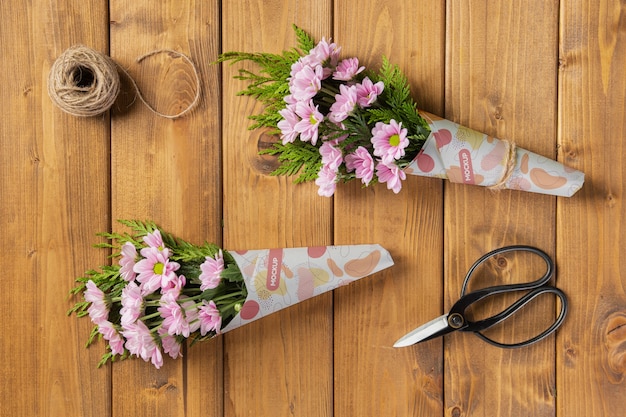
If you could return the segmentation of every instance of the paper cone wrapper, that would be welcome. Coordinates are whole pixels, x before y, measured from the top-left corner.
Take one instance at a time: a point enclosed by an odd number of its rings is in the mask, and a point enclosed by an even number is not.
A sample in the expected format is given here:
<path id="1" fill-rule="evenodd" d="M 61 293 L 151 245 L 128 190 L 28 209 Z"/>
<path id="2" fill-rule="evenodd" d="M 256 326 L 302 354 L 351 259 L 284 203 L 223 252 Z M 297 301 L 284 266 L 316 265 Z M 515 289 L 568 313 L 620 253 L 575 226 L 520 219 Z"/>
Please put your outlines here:
<path id="1" fill-rule="evenodd" d="M 334 289 L 394 265 L 389 252 L 379 245 L 347 245 L 341 246 L 307 247 L 297 248 L 252 250 L 246 251 L 229 251 L 241 270 L 248 291 L 248 295 L 239 314 L 221 330 L 222 333 L 231 330 L 307 299 Z"/>
<path id="2" fill-rule="evenodd" d="M 567 167 L 556 161 L 520 148 L 512 148 L 510 143 L 473 130 L 450 121 L 425 112 L 419 113 L 426 119 L 432 131 L 419 154 L 404 171 L 408 174 L 448 179 L 452 182 L 518 190 L 568 197 L 572 195 L 582 187 L 584 180 L 584 173 Z"/>

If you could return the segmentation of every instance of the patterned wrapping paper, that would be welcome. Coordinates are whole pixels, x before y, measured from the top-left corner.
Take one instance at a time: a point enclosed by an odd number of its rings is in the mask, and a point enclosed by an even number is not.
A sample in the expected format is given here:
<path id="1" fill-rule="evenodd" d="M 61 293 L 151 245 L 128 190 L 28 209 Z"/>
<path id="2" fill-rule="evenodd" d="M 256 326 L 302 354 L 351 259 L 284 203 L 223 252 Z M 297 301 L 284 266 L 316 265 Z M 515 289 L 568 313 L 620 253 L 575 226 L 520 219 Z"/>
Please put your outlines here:
<path id="1" fill-rule="evenodd" d="M 558 162 L 518 147 L 509 155 L 511 145 L 506 141 L 495 138 L 425 112 L 420 112 L 430 125 L 431 133 L 419 154 L 404 171 L 408 174 L 448 179 L 452 182 L 485 186 L 495 186 L 502 182 L 501 187 L 505 188 L 559 196 L 570 197 L 581 188 L 584 182 L 584 173 L 567 167 Z M 514 163 L 510 175 L 504 174 L 509 159 Z"/>
<path id="2" fill-rule="evenodd" d="M 331 290 L 392 266 L 394 263 L 388 251 L 379 245 L 356 245 L 309 247 L 239 251 L 230 251 L 242 273 L 248 290 L 248 295 L 239 314 L 221 330 L 222 333 L 231 330 L 307 299 Z"/>

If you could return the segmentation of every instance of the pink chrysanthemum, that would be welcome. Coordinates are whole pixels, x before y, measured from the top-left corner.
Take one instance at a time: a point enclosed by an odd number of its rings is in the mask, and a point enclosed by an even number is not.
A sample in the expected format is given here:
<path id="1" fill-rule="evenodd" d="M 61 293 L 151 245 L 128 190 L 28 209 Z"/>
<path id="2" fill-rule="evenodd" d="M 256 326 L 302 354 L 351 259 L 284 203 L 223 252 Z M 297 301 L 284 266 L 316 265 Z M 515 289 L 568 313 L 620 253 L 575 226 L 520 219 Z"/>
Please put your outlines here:
<path id="1" fill-rule="evenodd" d="M 355 86 L 347 86 L 344 84 L 339 85 L 340 93 L 335 96 L 335 102 L 330 106 L 329 120 L 336 123 L 340 123 L 348 117 L 354 110 L 357 103 L 357 95 Z"/>
<path id="2" fill-rule="evenodd" d="M 361 107 L 365 108 L 369 107 L 376 101 L 378 96 L 383 92 L 384 88 L 384 84 L 381 80 L 375 84 L 367 77 L 365 77 L 360 84 L 356 84 L 357 102 Z"/>
<path id="3" fill-rule="evenodd" d="M 152 232 L 153 233 L 148 233 L 147 235 L 143 237 L 143 241 L 150 247 L 155 248 L 159 250 L 164 250 L 165 246 L 160 231 L 157 229 Z"/>
<path id="4" fill-rule="evenodd" d="M 98 331 L 108 343 L 110 347 L 111 351 L 114 355 L 122 355 L 124 352 L 124 340 L 121 334 L 118 332 L 113 323 L 106 320 L 98 324 Z"/>
<path id="5" fill-rule="evenodd" d="M 283 145 L 287 143 L 293 143 L 300 133 L 295 129 L 296 124 L 300 121 L 300 119 L 295 112 L 295 105 L 288 105 L 287 107 L 279 111 L 279 113 L 283 119 L 278 122 L 277 126 L 281 132 L 281 136 Z"/>
<path id="6" fill-rule="evenodd" d="M 120 312 L 122 325 L 127 325 L 133 323 L 139 319 L 143 313 L 144 299 L 140 288 L 134 281 L 127 284 L 122 291 L 121 296 L 121 306 Z"/>
<path id="7" fill-rule="evenodd" d="M 359 67 L 359 63 L 358 58 L 354 57 L 345 59 L 339 62 L 335 71 L 332 76 L 333 79 L 341 81 L 351 81 L 354 77 L 366 68 L 363 66 Z"/>
<path id="8" fill-rule="evenodd" d="M 161 290 L 162 295 L 167 293 L 177 298 L 181 295 L 182 291 L 186 284 L 186 277 L 183 275 L 179 275 L 171 282 L 169 287 Z"/>
<path id="9" fill-rule="evenodd" d="M 176 359 L 183 356 L 181 352 L 182 348 L 181 342 L 179 341 L 177 337 L 169 335 L 163 328 L 159 328 L 158 333 L 161 339 L 161 342 L 164 353 L 168 354 L 172 359 Z"/>
<path id="10" fill-rule="evenodd" d="M 160 288 L 168 289 L 173 284 L 176 277 L 175 271 L 181 266 L 177 263 L 169 260 L 169 254 L 167 250 L 161 251 L 153 247 L 150 247 L 141 249 L 141 255 L 145 258 L 136 263 L 133 270 L 138 274 L 136 280 L 141 283 L 143 295 L 151 293 Z"/>
<path id="11" fill-rule="evenodd" d="M 309 100 L 296 103 L 295 113 L 302 119 L 293 127 L 300 135 L 300 139 L 305 142 L 311 142 L 312 146 L 316 144 L 318 139 L 319 127 L 324 118 L 323 114 L 319 111 L 318 106 L 314 104 L 313 100 Z"/>
<path id="12" fill-rule="evenodd" d="M 189 337 L 190 331 L 189 326 L 182 308 L 175 297 L 171 296 L 171 294 L 164 294 L 160 300 L 158 310 L 163 319 L 162 326 L 170 335 L 182 335 L 185 337 Z"/>
<path id="13" fill-rule="evenodd" d="M 360 145 L 353 153 L 346 155 L 345 159 L 348 172 L 356 171 L 355 174 L 357 178 L 361 179 L 363 184 L 368 185 L 373 178 L 374 172 L 374 161 L 368 150 Z"/>
<path id="14" fill-rule="evenodd" d="M 161 352 L 153 337 L 151 332 L 143 321 L 139 320 L 127 326 L 123 326 L 122 334 L 126 340 L 125 345 L 126 349 L 132 354 L 142 358 L 145 361 L 151 361 L 154 366 L 158 369 L 162 366 L 163 360 Z"/>
<path id="15" fill-rule="evenodd" d="M 322 79 L 328 78 L 332 73 L 337 65 L 341 48 L 334 43 L 330 43 L 323 38 L 314 48 L 310 50 L 308 55 L 301 58 L 303 63 L 313 66 L 319 65 L 319 66 L 323 67 L 323 74 Z"/>
<path id="16" fill-rule="evenodd" d="M 119 261 L 120 269 L 120 274 L 123 279 L 128 282 L 135 280 L 136 274 L 133 269 L 136 262 L 137 255 L 137 251 L 134 245 L 130 242 L 126 242 L 121 248 L 121 256 Z"/>
<path id="17" fill-rule="evenodd" d="M 189 332 L 192 333 L 196 331 L 200 328 L 199 315 L 198 307 L 194 301 L 187 299 L 188 300 L 183 299 L 181 302 L 181 308 L 182 308 L 187 322 L 189 327 Z"/>
<path id="18" fill-rule="evenodd" d="M 331 169 L 326 166 L 322 166 L 318 174 L 318 178 L 314 181 L 319 188 L 318 191 L 318 195 L 327 197 L 331 197 L 334 193 L 336 189 L 337 179 L 337 171 Z"/>
<path id="19" fill-rule="evenodd" d="M 93 323 L 98 325 L 108 319 L 109 308 L 104 292 L 90 279 L 86 284 L 86 288 L 84 292 L 84 300 L 92 304 L 88 308 L 88 313 Z"/>
<path id="20" fill-rule="evenodd" d="M 224 259 L 222 250 L 220 249 L 214 258 L 206 257 L 204 262 L 200 265 L 201 273 L 199 277 L 201 284 L 200 289 L 203 291 L 210 289 L 216 288 L 219 284 L 221 280 L 221 274 L 224 269 Z"/>
<path id="21" fill-rule="evenodd" d="M 319 151 L 321 155 L 322 164 L 332 170 L 336 171 L 342 163 L 343 159 L 341 150 L 336 147 L 337 143 L 337 140 L 333 140 L 329 141 L 326 141 L 320 146 Z"/>
<path id="22" fill-rule="evenodd" d="M 300 58 L 291 65 L 289 81 L 291 86 L 291 80 L 295 79 L 296 74 L 298 74 L 304 67 L 308 65 L 307 63 L 306 65 L 302 58 Z M 317 64 L 311 66 L 315 67 Z"/>
<path id="23" fill-rule="evenodd" d="M 406 173 L 393 163 L 389 165 L 383 163 L 379 163 L 376 167 L 376 171 L 379 182 L 387 184 L 387 188 L 392 190 L 396 195 L 400 190 L 402 186 L 402 182 L 401 181 L 406 179 Z"/>
<path id="24" fill-rule="evenodd" d="M 202 305 L 198 308 L 199 312 L 198 316 L 200 324 L 200 334 L 203 336 L 209 332 L 214 331 L 219 334 L 220 332 L 222 320 L 220 313 L 214 301 L 210 300 L 211 301 L 202 300 Z"/>
<path id="25" fill-rule="evenodd" d="M 321 82 L 323 74 L 323 68 L 320 66 L 312 67 L 308 65 L 305 65 L 297 72 L 293 76 L 290 81 L 290 91 L 294 99 L 298 101 L 306 101 L 311 99 L 318 93 L 321 88 Z"/>
<path id="26" fill-rule="evenodd" d="M 163 359 L 161 351 L 155 343 L 149 352 L 150 362 L 154 365 L 156 369 L 160 369 L 161 366 L 162 368 L 163 363 Z M 147 362 L 147 359 L 143 359 L 146 360 Z"/>
<path id="27" fill-rule="evenodd" d="M 371 142 L 374 147 L 374 155 L 380 157 L 384 164 L 389 164 L 405 155 L 405 148 L 408 146 L 407 129 L 402 128 L 402 124 L 392 119 L 388 125 L 378 121 L 372 131 L 372 135 Z"/>
<path id="28" fill-rule="evenodd" d="M 288 105 L 294 105 L 299 101 L 295 99 L 292 94 L 290 94 L 283 97 L 283 101 Z"/>

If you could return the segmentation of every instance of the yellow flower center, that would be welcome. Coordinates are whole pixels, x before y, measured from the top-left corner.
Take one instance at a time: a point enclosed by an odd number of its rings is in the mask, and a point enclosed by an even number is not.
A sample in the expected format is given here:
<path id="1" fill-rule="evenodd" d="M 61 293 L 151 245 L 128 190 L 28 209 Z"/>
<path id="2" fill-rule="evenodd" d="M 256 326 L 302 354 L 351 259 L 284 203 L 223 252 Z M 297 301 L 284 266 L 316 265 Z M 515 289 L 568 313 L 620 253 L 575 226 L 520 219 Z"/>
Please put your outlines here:
<path id="1" fill-rule="evenodd" d="M 159 262 L 160 263 L 155 263 L 153 270 L 156 275 L 162 275 L 164 270 L 164 264 Z"/>
<path id="2" fill-rule="evenodd" d="M 315 118 L 313 113 L 311 113 L 310 118 L 310 123 L 313 125 L 317 123 L 317 120 Z"/>
<path id="3" fill-rule="evenodd" d="M 400 138 L 398 134 L 393 134 L 395 135 L 390 136 L 389 140 L 389 144 L 392 146 L 398 146 L 400 143 Z"/>

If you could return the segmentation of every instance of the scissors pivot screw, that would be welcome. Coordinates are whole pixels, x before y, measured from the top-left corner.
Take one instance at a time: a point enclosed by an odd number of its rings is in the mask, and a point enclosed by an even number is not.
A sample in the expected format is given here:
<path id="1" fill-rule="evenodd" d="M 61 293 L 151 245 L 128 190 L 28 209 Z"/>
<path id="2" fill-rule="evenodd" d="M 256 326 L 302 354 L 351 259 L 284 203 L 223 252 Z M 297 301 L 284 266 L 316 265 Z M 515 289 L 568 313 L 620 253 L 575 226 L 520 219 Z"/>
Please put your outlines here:
<path id="1" fill-rule="evenodd" d="M 463 317 L 459 314 L 458 313 L 454 313 L 448 318 L 448 322 L 451 327 L 455 329 L 457 329 L 463 326 L 464 322 L 464 321 Z"/>

